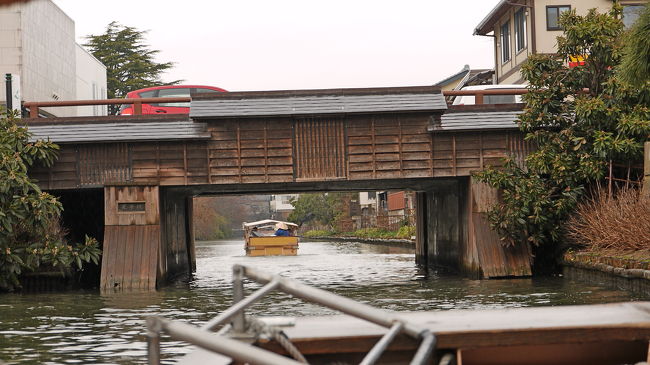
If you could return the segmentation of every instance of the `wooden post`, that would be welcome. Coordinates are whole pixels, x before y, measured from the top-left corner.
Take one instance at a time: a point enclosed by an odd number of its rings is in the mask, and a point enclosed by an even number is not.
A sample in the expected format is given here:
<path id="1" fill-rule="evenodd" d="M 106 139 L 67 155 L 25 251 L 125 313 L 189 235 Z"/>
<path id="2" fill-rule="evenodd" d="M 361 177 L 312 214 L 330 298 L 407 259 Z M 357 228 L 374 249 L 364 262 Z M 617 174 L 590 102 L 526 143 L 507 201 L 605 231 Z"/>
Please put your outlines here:
<path id="1" fill-rule="evenodd" d="M 427 264 L 427 221 L 426 198 L 426 192 L 416 192 L 416 201 L 415 205 L 416 217 L 416 241 L 415 245 L 416 257 L 416 264 L 426 266 Z"/>
<path id="2" fill-rule="evenodd" d="M 643 160 L 643 194 L 646 198 L 650 198 L 650 142 L 646 142 L 644 145 Z"/>
<path id="3" fill-rule="evenodd" d="M 468 207 L 469 212 L 468 223 L 469 232 L 464 252 L 461 252 L 461 264 L 466 274 L 475 274 L 479 273 L 485 278 L 512 277 L 530 276 L 532 273 L 530 265 L 531 254 L 529 245 L 525 242 L 519 242 L 514 246 L 507 247 L 503 245 L 498 234 L 491 228 L 486 214 L 494 205 L 499 203 L 499 195 L 497 190 L 484 183 L 478 181 L 472 177 L 468 189 L 469 198 Z"/>
<path id="4" fill-rule="evenodd" d="M 104 187 L 105 203 L 105 226 L 100 285 L 101 290 L 144 289 L 152 290 L 156 288 L 158 261 L 161 239 L 159 199 L 159 186 L 130 185 L 132 186 L 108 186 Z"/>

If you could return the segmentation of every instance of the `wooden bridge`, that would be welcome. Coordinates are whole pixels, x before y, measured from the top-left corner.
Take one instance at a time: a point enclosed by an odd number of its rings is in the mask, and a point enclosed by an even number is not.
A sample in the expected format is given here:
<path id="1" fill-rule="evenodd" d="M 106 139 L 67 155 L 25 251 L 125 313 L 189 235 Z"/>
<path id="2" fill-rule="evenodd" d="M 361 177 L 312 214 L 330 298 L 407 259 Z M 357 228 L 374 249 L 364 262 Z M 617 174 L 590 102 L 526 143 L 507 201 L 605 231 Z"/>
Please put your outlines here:
<path id="1" fill-rule="evenodd" d="M 111 116 L 105 117 L 38 118 L 23 119 L 36 139 L 48 138 L 62 146 L 58 160 L 51 168 L 36 168 L 31 172 L 42 188 L 63 196 L 66 211 L 75 211 L 80 200 L 93 201 L 97 213 L 83 212 L 94 217 L 104 232 L 93 232 L 103 238 L 102 288 L 153 288 L 177 274 L 190 272 L 195 265 L 192 220 L 192 196 L 213 194 L 410 189 L 417 191 L 418 229 L 416 249 L 418 262 L 451 266 L 474 276 L 491 277 L 530 275 L 529 251 L 526 247 L 504 248 L 490 230 L 483 214 L 497 198 L 496 192 L 473 180 L 470 174 L 489 165 L 498 166 L 506 155 L 513 155 L 521 162 L 529 149 L 515 123 L 521 105 L 479 105 L 448 107 L 440 90 L 433 87 L 387 88 L 218 93 L 193 95 L 190 115 Z M 91 198 L 77 199 L 77 193 Z"/>

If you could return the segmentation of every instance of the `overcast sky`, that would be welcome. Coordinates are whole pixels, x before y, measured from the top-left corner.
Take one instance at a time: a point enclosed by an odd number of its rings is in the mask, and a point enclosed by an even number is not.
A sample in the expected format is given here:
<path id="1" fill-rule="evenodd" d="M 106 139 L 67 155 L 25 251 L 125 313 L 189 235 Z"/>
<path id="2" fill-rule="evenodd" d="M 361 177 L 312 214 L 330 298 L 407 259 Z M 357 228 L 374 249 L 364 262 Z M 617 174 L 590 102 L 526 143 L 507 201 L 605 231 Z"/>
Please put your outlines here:
<path id="1" fill-rule="evenodd" d="M 126 0 L 98 1 L 54 0 L 75 22 L 78 42 L 82 44 L 84 35 L 103 33 L 107 24 L 112 21 L 148 31 L 146 38 L 151 48 L 161 50 L 158 61 L 174 61 L 176 66 L 164 76 L 164 80 L 184 79 L 186 84 L 202 84 L 222 87 L 230 91 L 431 85 L 460 70 L 467 63 L 473 68 L 492 68 L 494 63 L 492 52 L 493 38 L 472 35 L 474 28 L 496 4 L 499 0 L 468 0 L 454 1 L 432 0 L 221 0 Z"/>

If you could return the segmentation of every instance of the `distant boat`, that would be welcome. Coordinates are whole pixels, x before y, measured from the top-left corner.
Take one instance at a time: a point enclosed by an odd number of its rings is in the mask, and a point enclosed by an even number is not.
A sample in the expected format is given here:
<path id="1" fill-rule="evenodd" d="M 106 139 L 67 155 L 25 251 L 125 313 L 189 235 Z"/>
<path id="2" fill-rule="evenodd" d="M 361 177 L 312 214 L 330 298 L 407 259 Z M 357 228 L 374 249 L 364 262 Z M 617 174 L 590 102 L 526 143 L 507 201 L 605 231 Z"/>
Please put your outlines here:
<path id="1" fill-rule="evenodd" d="M 259 256 L 288 255 L 293 256 L 297 255 L 298 245 L 299 241 L 297 235 L 298 225 L 288 222 L 267 219 L 259 221 L 247 223 L 243 223 L 246 256 Z M 276 235 L 279 233 L 284 235 Z"/>

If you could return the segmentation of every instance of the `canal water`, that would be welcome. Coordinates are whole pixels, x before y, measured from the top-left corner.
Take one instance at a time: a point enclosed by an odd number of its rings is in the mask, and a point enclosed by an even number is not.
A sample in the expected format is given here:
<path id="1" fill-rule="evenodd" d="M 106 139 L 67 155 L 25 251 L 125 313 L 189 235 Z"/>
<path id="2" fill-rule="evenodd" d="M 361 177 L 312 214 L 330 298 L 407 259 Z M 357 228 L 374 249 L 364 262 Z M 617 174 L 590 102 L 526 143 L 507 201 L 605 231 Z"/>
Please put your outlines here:
<path id="1" fill-rule="evenodd" d="M 361 243 L 326 242 L 301 242 L 298 257 L 245 257 L 241 240 L 197 242 L 197 272 L 190 284 L 179 284 L 154 292 L 120 293 L 78 292 L 35 294 L 0 294 L 0 363 L 19 364 L 145 364 L 146 341 L 144 321 L 147 316 L 159 315 L 199 325 L 229 306 L 231 299 L 231 266 L 236 263 L 248 265 L 292 278 L 383 309 L 410 311 L 588 304 L 650 299 L 646 294 L 628 292 L 614 287 L 584 283 L 560 277 L 477 281 L 421 270 L 415 265 L 413 250 L 409 248 L 381 246 Z M 330 314 L 335 312 L 280 294 L 274 294 L 252 309 L 260 315 L 304 316 Z M 164 362 L 171 363 L 189 351 L 192 347 L 163 338 Z M 259 286 L 248 283 L 247 292 Z"/>

